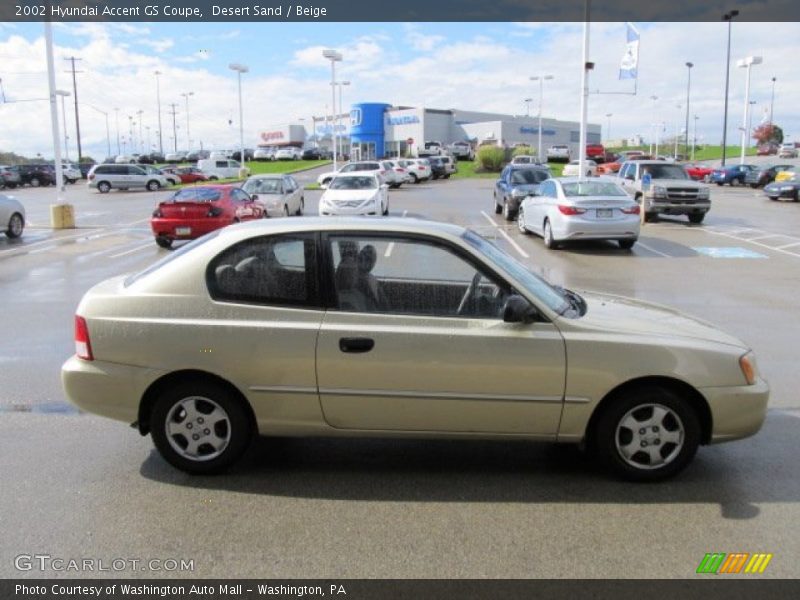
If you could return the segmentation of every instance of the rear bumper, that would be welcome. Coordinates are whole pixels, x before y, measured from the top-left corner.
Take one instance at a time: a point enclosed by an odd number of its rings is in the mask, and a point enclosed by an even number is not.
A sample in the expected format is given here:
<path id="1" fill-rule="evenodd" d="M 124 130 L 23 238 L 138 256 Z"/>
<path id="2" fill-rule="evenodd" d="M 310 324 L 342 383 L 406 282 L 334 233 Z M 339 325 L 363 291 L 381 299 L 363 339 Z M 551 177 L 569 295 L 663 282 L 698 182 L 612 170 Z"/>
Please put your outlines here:
<path id="1" fill-rule="evenodd" d="M 711 387 L 698 389 L 708 402 L 712 417 L 712 429 L 710 443 L 717 443 L 739 439 L 751 436 L 757 433 L 762 426 L 766 416 L 769 393 L 769 387 L 766 381 L 759 379 L 755 385 L 750 385 L 730 387 Z"/>
<path id="2" fill-rule="evenodd" d="M 230 224 L 229 220 L 211 217 L 194 219 L 175 219 L 174 218 L 151 218 L 151 226 L 154 236 L 159 237 L 163 237 L 175 240 L 183 240 L 194 239 Z M 192 230 L 189 235 L 177 234 L 175 229 L 188 227 Z"/>
<path id="3" fill-rule="evenodd" d="M 137 421 L 140 401 L 149 385 L 167 372 L 145 368 L 98 361 L 86 361 L 73 356 L 62 367 L 62 384 L 69 401 L 83 411 L 130 423 Z"/>
<path id="4" fill-rule="evenodd" d="M 554 239 L 573 241 L 585 239 L 590 240 L 598 240 L 602 239 L 611 240 L 634 240 L 638 238 L 640 231 L 640 215 L 630 215 L 623 218 L 619 218 L 604 220 L 590 219 L 577 216 L 550 219 L 553 230 Z"/>

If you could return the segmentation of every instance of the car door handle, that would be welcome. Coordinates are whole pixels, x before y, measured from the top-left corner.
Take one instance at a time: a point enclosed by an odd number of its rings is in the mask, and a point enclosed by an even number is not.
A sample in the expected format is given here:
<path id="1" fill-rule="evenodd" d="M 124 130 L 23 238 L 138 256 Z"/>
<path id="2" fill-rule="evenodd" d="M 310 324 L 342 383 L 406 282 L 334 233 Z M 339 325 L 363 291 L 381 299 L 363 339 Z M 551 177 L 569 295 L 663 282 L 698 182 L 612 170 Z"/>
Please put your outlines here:
<path id="1" fill-rule="evenodd" d="M 370 338 L 340 338 L 339 343 L 339 347 L 342 352 L 349 353 L 363 353 L 371 351 L 374 346 L 374 340 Z"/>

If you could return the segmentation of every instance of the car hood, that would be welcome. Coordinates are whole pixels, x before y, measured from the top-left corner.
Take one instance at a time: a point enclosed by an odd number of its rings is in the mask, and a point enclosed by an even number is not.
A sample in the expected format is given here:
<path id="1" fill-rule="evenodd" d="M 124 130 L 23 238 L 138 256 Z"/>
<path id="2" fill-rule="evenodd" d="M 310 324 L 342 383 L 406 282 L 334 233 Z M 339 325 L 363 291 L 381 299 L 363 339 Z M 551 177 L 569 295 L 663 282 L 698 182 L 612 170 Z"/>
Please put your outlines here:
<path id="1" fill-rule="evenodd" d="M 322 195 L 322 200 L 332 201 L 345 200 L 366 200 L 375 196 L 379 190 L 376 189 L 360 190 L 333 190 L 329 189 Z"/>
<path id="2" fill-rule="evenodd" d="M 712 324 L 665 306 L 624 297 L 594 292 L 581 293 L 588 306 L 586 314 L 575 321 L 582 328 L 595 329 L 648 336 L 695 339 L 748 349 L 747 345 L 736 337 L 722 331 Z"/>

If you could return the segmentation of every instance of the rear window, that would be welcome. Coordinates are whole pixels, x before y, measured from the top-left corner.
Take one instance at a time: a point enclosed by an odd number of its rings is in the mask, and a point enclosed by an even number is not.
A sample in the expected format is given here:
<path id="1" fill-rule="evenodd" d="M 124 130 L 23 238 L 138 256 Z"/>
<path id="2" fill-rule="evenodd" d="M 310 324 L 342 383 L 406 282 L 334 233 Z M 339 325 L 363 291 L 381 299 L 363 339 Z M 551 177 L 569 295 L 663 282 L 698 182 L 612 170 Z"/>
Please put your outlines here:
<path id="1" fill-rule="evenodd" d="M 516 169 L 512 171 L 511 178 L 511 182 L 515 184 L 537 184 L 549 178 L 549 173 L 543 170 L 537 169 Z"/>
<path id="2" fill-rule="evenodd" d="M 221 230 L 215 230 L 184 245 L 171 252 L 163 258 L 141 271 L 132 275 L 125 279 L 124 286 L 127 287 L 155 272 L 176 259 L 187 254 L 202 245 L 218 236 Z"/>
<path id="3" fill-rule="evenodd" d="M 628 195 L 623 189 L 614 183 L 610 182 L 596 182 L 584 181 L 586 182 L 563 183 L 562 186 L 565 196 L 570 197 L 605 196 L 619 196 L 624 197 Z"/>
<path id="4" fill-rule="evenodd" d="M 221 190 L 214 188 L 185 188 L 177 192 L 165 201 L 168 202 L 211 202 L 219 200 L 222 196 Z"/>

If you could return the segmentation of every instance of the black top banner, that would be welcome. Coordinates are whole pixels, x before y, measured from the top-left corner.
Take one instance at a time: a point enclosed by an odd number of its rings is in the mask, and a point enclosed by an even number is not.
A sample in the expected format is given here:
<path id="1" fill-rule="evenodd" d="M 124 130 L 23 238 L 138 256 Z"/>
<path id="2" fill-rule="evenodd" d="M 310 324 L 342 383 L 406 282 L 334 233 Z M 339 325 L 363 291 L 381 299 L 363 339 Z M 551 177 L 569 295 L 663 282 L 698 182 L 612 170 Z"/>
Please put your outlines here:
<path id="1" fill-rule="evenodd" d="M 38 21 L 68 22 L 89 21 L 99 22 L 152 21 L 179 22 L 505 22 L 573 22 L 586 21 L 695 22 L 723 20 L 781 22 L 800 21 L 800 2 L 796 0 L 674 0 L 665 2 L 645 0 L 435 0 L 258 0 L 1 0 L 0 5 L 0 21 L 11 22 Z"/>

